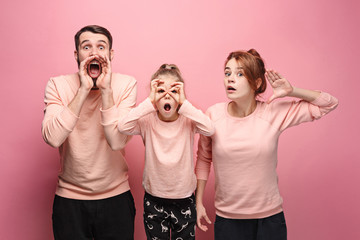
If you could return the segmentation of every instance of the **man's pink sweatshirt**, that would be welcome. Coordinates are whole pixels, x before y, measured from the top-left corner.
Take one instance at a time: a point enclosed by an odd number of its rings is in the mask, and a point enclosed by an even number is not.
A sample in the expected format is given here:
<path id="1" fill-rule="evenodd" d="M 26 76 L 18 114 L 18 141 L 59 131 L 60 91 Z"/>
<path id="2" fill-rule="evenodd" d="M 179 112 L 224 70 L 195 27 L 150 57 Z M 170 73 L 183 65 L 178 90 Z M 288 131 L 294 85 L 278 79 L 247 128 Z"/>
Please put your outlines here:
<path id="1" fill-rule="evenodd" d="M 194 193 L 197 181 L 194 170 L 193 152 L 194 136 L 196 132 L 206 136 L 212 136 L 214 129 L 211 120 L 202 111 L 195 108 L 189 101 L 185 100 L 178 111 L 179 115 L 178 119 L 172 122 L 165 122 L 160 120 L 154 107 L 149 98 L 148 98 L 131 111 L 126 117 L 119 122 L 118 128 L 121 133 L 132 135 L 141 135 L 145 146 L 145 165 L 143 175 L 143 186 L 146 192 L 157 197 L 172 199 L 179 199 L 189 197 Z"/>
<path id="2" fill-rule="evenodd" d="M 130 138 L 117 130 L 118 121 L 121 116 L 125 116 L 136 103 L 136 80 L 132 77 L 120 74 L 112 73 L 112 86 L 115 105 L 107 110 L 101 110 L 102 101 L 100 90 L 91 90 L 81 110 L 80 116 L 77 116 L 67 107 L 78 91 L 80 84 L 78 74 L 74 74 L 56 77 L 49 80 L 45 92 L 45 115 L 42 124 L 42 134 L 44 139 L 49 145 L 59 148 L 60 158 L 60 169 L 56 194 L 63 197 L 83 200 L 102 199 L 114 196 L 129 190 L 128 175 L 128 167 L 124 157 L 124 147 Z"/>
<path id="3" fill-rule="evenodd" d="M 215 202 L 216 214 L 222 217 L 236 219 L 244 219 L 263 218 L 273 215 L 282 211 L 282 200 L 278 187 L 278 177 L 276 172 L 278 140 L 281 133 L 286 129 L 304 122 L 308 122 L 320 118 L 334 109 L 338 104 L 338 100 L 327 93 L 321 93 L 319 97 L 311 103 L 304 101 L 278 100 L 269 104 L 258 101 L 255 111 L 247 117 L 241 118 L 229 116 L 227 109 L 229 103 L 223 103 L 215 104 L 206 111 L 215 124 L 215 133 L 210 137 L 200 136 L 196 172 L 198 179 L 207 180 L 212 162 L 214 166 L 215 178 Z"/>

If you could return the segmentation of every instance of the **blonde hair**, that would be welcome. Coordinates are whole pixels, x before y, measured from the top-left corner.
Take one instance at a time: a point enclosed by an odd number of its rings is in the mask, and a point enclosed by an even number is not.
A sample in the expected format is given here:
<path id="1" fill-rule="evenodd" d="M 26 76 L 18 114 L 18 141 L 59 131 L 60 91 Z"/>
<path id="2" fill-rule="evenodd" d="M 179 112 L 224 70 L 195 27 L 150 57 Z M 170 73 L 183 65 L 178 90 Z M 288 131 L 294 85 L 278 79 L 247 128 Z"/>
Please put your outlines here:
<path id="1" fill-rule="evenodd" d="M 178 67 L 174 64 L 162 64 L 156 72 L 152 75 L 151 80 L 155 79 L 162 75 L 169 75 L 174 77 L 178 79 L 179 82 L 184 82 L 183 78 L 182 77 L 181 73 Z"/>

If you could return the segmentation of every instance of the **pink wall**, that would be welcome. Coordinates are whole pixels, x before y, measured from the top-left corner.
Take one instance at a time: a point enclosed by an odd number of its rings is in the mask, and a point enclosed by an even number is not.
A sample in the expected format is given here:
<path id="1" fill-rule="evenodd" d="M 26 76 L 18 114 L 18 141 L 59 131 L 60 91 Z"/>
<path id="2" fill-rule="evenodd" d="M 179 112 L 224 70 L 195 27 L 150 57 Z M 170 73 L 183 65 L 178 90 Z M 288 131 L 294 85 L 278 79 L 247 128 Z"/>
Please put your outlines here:
<path id="1" fill-rule="evenodd" d="M 359 201 L 360 196 L 358 172 L 360 168 L 359 139 L 360 111 L 352 103 L 358 103 L 360 38 L 358 29 L 360 8 L 359 1 L 324 0 L 228 1 L 153 0 L 123 1 L 112 0 L 102 1 L 39 1 L 4 0 L 0 11 L 1 47 L 1 95 L 0 191 L 0 240 L 52 240 L 51 223 L 51 210 L 58 166 L 58 151 L 46 145 L 41 138 L 40 127 L 43 115 L 43 94 L 46 83 L 50 76 L 74 72 L 78 69 L 73 56 L 74 45 L 73 36 L 83 25 L 98 24 L 106 27 L 113 33 L 115 54 L 112 70 L 135 76 L 138 80 L 139 102 L 147 96 L 150 76 L 163 62 L 177 63 L 186 78 L 186 91 L 188 99 L 203 110 L 217 102 L 227 100 L 222 87 L 223 63 L 229 51 L 240 49 L 256 48 L 265 59 L 268 67 L 282 72 L 295 86 L 326 90 L 341 100 L 338 109 L 320 121 L 296 127 L 285 132 L 280 140 L 279 159 L 279 184 L 285 201 L 284 205 L 288 224 L 289 240 L 317 240 L 360 239 L 359 219 L 360 215 Z M 142 191 L 141 182 L 143 158 L 143 147 L 139 137 L 135 137 L 127 147 L 127 157 L 130 169 L 130 180 L 137 207 L 136 230 L 136 239 L 144 239 L 142 220 Z M 213 178 L 210 178 L 206 193 L 208 213 L 214 220 L 213 197 Z M 199 240 L 213 239 L 212 229 L 206 233 L 198 231 L 197 235 Z"/>

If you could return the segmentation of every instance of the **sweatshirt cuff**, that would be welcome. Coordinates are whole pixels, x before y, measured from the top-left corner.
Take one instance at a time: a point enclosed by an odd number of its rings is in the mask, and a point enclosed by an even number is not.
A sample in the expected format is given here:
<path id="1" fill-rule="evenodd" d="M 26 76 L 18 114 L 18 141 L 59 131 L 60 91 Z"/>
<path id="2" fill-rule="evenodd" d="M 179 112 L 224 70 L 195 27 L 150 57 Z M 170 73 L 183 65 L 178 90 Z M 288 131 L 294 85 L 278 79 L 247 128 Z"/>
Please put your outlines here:
<path id="1" fill-rule="evenodd" d="M 189 108 L 193 107 L 192 106 L 191 103 L 187 100 L 185 100 L 181 106 L 178 111 L 179 114 L 182 114 L 188 112 Z"/>
<path id="2" fill-rule="evenodd" d="M 111 108 L 104 110 L 101 108 L 100 107 L 101 117 L 101 124 L 104 125 L 109 125 L 117 121 L 119 117 L 118 115 L 118 111 L 114 104 Z"/>
<path id="3" fill-rule="evenodd" d="M 330 101 L 331 103 L 331 95 L 327 93 L 323 92 L 320 92 L 320 94 L 315 100 L 310 103 L 317 106 L 327 106 Z"/>

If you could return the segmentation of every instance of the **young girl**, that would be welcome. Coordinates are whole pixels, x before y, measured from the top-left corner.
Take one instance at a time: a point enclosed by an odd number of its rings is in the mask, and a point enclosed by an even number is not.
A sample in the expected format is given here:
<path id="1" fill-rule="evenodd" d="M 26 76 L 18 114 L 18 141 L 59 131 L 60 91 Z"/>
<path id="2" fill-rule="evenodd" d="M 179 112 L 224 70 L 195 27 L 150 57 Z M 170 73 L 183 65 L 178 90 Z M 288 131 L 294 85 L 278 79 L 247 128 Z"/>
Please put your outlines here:
<path id="1" fill-rule="evenodd" d="M 213 161 L 215 176 L 215 206 L 216 210 L 215 231 L 215 239 L 220 240 L 251 240 L 255 239 L 282 240 L 287 239 L 287 232 L 285 220 L 282 208 L 282 199 L 279 192 L 276 172 L 278 139 L 281 133 L 289 127 L 320 118 L 334 109 L 338 103 L 337 99 L 326 93 L 293 87 L 289 82 L 278 73 L 272 70 L 266 71 L 263 60 L 255 50 L 231 52 L 225 63 L 225 74 L 224 81 L 225 89 L 229 102 L 216 104 L 208 109 L 208 113 L 215 126 L 215 134 L 211 137 L 200 137 L 196 172 L 198 179 L 198 187 L 196 192 L 197 214 L 197 223 L 200 229 L 206 231 L 208 227 L 201 222 L 202 218 L 210 223 L 202 202 L 203 194 L 211 163 Z M 273 89 L 273 94 L 267 102 L 258 101 L 257 96 L 265 91 L 266 87 L 265 75 Z M 272 101 L 286 96 L 299 98 L 299 101 L 290 100 Z"/>
<path id="2" fill-rule="evenodd" d="M 183 80 L 179 70 L 175 65 L 163 64 L 152 77 L 150 96 L 135 108 L 119 123 L 118 128 L 120 132 L 129 135 L 141 135 L 145 146 L 145 164 L 143 176 L 143 186 L 145 190 L 144 203 L 144 222 L 147 239 L 195 239 L 196 212 L 194 194 L 196 186 L 196 177 L 194 172 L 193 153 L 193 144 L 194 134 L 198 132 L 206 136 L 212 136 L 214 129 L 211 120 L 199 110 L 192 106 L 185 97 Z"/>

